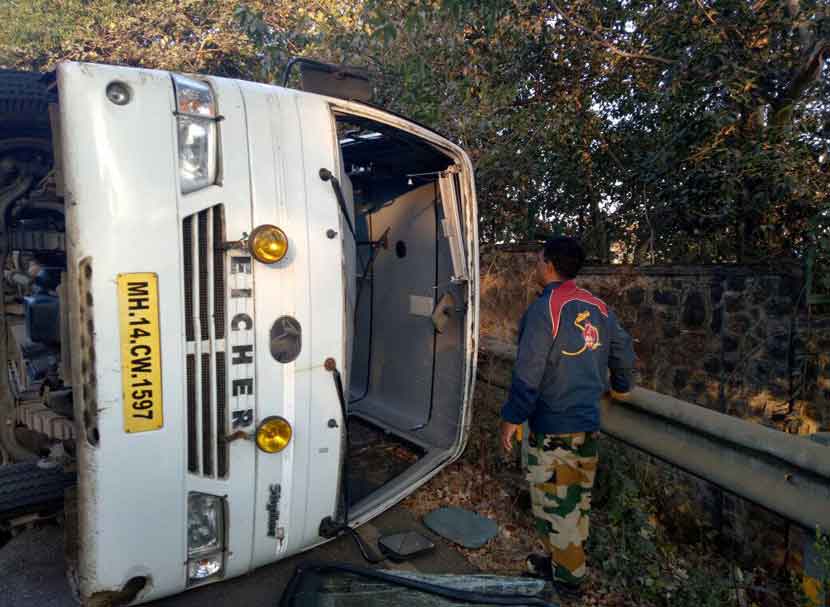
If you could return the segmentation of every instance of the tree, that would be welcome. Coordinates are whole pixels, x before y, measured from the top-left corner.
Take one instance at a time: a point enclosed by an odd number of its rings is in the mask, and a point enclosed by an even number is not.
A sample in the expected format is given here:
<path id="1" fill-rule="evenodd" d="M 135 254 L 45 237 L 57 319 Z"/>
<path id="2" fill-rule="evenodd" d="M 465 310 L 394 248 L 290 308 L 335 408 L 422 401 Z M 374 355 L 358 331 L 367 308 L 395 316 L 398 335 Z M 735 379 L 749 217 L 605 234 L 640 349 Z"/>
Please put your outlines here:
<path id="1" fill-rule="evenodd" d="M 585 239 L 595 259 L 610 260 L 612 243 L 617 256 L 633 262 L 742 261 L 798 256 L 825 242 L 830 145 L 827 64 L 830 23 L 827 0 L 629 0 L 574 0 L 566 2 L 531 0 L 323 0 L 234 2 L 230 0 L 35 0 L 24 6 L 14 1 L 0 8 L 0 64 L 48 69 L 60 58 L 115 62 L 277 82 L 291 55 L 368 66 L 375 78 L 377 102 L 436 128 L 467 148 L 475 162 L 483 239 L 490 242 L 528 240 L 542 231 L 568 232 Z"/>
<path id="2" fill-rule="evenodd" d="M 255 71 L 258 61 L 256 48 L 250 37 L 239 29 L 234 9 L 236 3 L 207 0 L 17 0 L 0 3 L 0 67 L 36 70 L 52 70 L 59 60 L 76 60 L 215 74 L 233 77 L 248 77 Z"/>

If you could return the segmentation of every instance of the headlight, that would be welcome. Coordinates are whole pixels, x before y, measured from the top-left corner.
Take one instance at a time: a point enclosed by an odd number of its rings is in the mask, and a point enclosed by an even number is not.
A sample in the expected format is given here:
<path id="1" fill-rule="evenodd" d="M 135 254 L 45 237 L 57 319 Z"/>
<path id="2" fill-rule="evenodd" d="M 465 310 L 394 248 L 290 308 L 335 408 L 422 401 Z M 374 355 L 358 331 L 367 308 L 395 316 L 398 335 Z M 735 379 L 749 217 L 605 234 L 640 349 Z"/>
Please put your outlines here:
<path id="1" fill-rule="evenodd" d="M 183 193 L 193 192 L 215 183 L 217 174 L 217 116 L 213 94 L 208 84 L 179 75 L 173 75 L 176 97 L 179 168 L 181 188 Z"/>
<path id="2" fill-rule="evenodd" d="M 290 442 L 292 435 L 292 428 L 288 421 L 280 417 L 275 416 L 264 419 L 256 430 L 256 442 L 258 447 L 263 451 L 270 453 L 276 453 L 282 451 Z"/>
<path id="3" fill-rule="evenodd" d="M 223 499 L 217 496 L 199 493 L 190 493 L 188 497 L 188 576 L 190 581 L 200 581 L 221 572 L 223 564 L 223 554 L 225 546 L 225 504 Z"/>
<path id="4" fill-rule="evenodd" d="M 222 554 L 203 557 L 188 561 L 188 577 L 190 582 L 196 582 L 204 580 L 221 572 L 222 568 Z"/>
<path id="5" fill-rule="evenodd" d="M 278 262 L 284 258 L 288 250 L 288 239 L 284 232 L 278 227 L 268 224 L 263 224 L 254 229 L 248 239 L 248 244 L 249 250 L 253 257 L 262 263 L 271 264 Z"/>
<path id="6" fill-rule="evenodd" d="M 194 556 L 222 549 L 223 539 L 224 508 L 222 498 L 206 494 L 196 493 L 190 493 L 188 499 L 188 556 Z"/>

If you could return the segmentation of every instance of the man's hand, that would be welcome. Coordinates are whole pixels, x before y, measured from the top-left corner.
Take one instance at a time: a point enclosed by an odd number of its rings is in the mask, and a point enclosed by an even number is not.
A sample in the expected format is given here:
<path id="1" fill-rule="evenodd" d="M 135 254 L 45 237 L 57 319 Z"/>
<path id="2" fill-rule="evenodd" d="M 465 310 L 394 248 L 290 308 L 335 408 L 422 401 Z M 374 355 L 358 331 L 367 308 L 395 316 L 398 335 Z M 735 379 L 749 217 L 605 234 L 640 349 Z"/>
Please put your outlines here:
<path id="1" fill-rule="evenodd" d="M 513 424 L 506 421 L 502 421 L 500 429 L 501 441 L 502 446 L 506 453 L 510 453 L 512 450 L 512 441 L 513 437 L 521 427 L 521 425 Z"/>

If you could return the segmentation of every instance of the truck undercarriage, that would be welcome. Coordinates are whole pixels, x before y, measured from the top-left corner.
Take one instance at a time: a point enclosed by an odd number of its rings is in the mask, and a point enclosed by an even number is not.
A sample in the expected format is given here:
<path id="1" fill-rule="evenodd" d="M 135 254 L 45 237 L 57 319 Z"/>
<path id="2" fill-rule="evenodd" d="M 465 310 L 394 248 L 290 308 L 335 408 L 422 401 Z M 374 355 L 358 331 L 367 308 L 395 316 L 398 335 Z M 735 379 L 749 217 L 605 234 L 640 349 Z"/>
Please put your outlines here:
<path id="1" fill-rule="evenodd" d="M 49 108 L 56 98 L 42 75 L 0 71 L 0 260 L 3 273 L 2 331 L 0 337 L 1 366 L 0 392 L 0 457 L 4 464 L 19 463 L 0 467 L 0 523 L 18 520 L 34 513 L 49 514 L 63 508 L 63 491 L 74 484 L 73 462 L 76 436 L 73 416 L 71 372 L 65 338 L 68 328 L 61 303 L 66 283 L 65 227 L 63 199 L 53 149 Z"/>

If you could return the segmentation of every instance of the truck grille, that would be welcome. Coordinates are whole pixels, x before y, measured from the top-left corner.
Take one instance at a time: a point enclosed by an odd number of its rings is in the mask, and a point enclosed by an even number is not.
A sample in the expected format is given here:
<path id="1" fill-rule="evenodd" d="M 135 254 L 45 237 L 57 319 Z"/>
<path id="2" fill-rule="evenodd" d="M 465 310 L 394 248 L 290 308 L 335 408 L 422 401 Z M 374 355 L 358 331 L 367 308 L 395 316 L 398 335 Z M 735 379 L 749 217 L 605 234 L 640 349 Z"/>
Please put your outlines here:
<path id="1" fill-rule="evenodd" d="M 226 258 L 221 246 L 225 239 L 224 210 L 221 204 L 184 218 L 182 225 L 186 353 L 185 368 L 186 372 L 187 458 L 189 472 L 208 477 L 225 478 L 228 474 L 228 447 L 224 439 L 228 433 L 228 420 L 225 341 L 226 279 Z"/>

